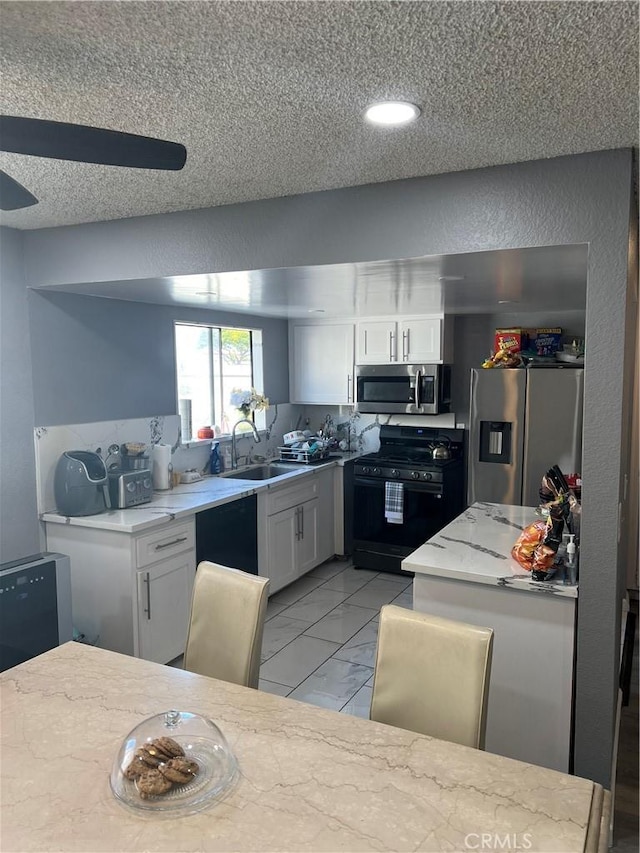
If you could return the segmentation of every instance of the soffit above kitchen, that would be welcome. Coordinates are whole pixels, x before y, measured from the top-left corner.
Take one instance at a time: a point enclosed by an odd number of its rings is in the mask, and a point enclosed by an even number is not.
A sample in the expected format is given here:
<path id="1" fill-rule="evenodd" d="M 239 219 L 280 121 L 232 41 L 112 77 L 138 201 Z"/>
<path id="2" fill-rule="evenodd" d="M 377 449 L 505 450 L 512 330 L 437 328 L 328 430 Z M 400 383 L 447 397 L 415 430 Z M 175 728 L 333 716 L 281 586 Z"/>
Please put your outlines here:
<path id="1" fill-rule="evenodd" d="M 312 319 L 440 313 L 453 314 L 530 314 L 543 311 L 559 316 L 564 312 L 585 311 L 586 298 L 588 245 L 577 244 L 503 250 L 366 262 L 295 267 L 141 279 L 46 286 L 41 292 L 60 291 L 91 296 L 160 304 L 187 306 L 265 316 Z"/>
<path id="2" fill-rule="evenodd" d="M 13 153 L 0 153 L 0 168 L 38 197 L 34 206 L 1 214 L 0 223 L 24 230 L 199 208 L 442 173 L 638 144 L 638 5 L 633 3 L 308 2 L 150 2 L 140 3 L 88 2 L 3 2 L 0 20 L 0 67 L 4 114 L 84 124 L 179 142 L 187 146 L 186 166 L 175 172 L 87 164 Z M 362 119 L 367 105 L 388 97 L 413 102 L 421 108 L 420 118 L 403 128 L 377 128 Z"/>

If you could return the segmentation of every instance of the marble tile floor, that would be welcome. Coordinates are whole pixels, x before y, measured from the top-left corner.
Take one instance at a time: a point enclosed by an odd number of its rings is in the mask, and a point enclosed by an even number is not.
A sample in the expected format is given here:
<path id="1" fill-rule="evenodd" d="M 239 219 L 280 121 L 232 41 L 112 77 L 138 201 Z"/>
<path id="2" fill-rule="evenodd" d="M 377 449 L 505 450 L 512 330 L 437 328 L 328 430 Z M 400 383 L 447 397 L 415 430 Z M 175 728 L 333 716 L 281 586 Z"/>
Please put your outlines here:
<path id="1" fill-rule="evenodd" d="M 368 718 L 371 696 L 380 606 L 390 603 L 412 608 L 411 578 L 398 575 L 355 569 L 349 561 L 336 559 L 323 564 L 269 599 L 264 632 L 259 689 L 356 716 Z"/>

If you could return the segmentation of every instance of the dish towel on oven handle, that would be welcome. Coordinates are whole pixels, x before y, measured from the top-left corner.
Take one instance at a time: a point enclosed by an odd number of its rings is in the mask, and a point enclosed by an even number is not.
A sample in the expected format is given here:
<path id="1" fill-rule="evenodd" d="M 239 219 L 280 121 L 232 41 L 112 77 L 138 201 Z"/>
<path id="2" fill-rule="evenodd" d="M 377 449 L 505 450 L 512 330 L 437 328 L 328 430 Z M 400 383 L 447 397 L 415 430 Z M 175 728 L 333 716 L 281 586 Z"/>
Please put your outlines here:
<path id="1" fill-rule="evenodd" d="M 397 482 L 385 482 L 385 517 L 388 523 L 397 524 L 403 524 L 404 487 L 403 483 Z"/>

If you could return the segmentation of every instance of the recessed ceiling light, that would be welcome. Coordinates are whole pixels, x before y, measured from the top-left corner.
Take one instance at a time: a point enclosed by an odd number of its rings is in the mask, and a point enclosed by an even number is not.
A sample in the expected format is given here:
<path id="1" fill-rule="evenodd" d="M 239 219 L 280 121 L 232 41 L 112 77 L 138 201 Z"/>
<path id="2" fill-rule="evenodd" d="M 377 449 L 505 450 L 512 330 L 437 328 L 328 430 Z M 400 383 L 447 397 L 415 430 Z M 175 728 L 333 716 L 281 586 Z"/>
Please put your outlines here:
<path id="1" fill-rule="evenodd" d="M 399 125 L 407 123 L 417 118 L 420 114 L 420 109 L 414 104 L 407 102 L 388 101 L 374 104 L 368 107 L 365 113 L 365 117 L 372 123 L 384 125 Z"/>

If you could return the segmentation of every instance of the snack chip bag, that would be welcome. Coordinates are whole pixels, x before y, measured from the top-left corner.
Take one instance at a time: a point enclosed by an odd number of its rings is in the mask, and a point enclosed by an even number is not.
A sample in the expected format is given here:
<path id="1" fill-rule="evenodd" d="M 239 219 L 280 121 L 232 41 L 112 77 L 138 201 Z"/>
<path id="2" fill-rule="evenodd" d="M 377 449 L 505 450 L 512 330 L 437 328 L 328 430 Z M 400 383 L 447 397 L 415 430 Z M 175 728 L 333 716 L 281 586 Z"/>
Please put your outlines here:
<path id="1" fill-rule="evenodd" d="M 546 532 L 547 524 L 545 520 L 539 519 L 525 527 L 512 549 L 511 554 L 514 559 L 527 571 L 532 571 L 534 564 L 534 558 L 536 550 L 544 538 Z"/>

